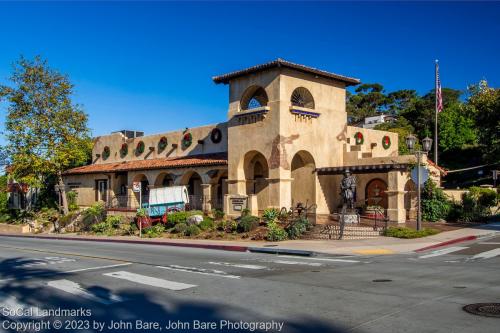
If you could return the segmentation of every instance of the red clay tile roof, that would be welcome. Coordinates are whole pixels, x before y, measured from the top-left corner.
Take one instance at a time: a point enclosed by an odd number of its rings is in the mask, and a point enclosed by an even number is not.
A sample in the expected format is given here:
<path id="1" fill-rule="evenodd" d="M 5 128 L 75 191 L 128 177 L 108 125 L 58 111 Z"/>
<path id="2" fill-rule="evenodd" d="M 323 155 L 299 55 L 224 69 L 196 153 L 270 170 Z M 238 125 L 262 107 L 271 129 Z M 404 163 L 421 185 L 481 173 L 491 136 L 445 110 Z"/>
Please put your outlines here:
<path id="1" fill-rule="evenodd" d="M 66 175 L 71 175 L 97 173 L 117 172 L 141 170 L 160 169 L 179 168 L 199 166 L 206 166 L 227 165 L 227 153 L 215 153 L 213 154 L 197 155 L 178 157 L 130 161 L 112 163 L 100 164 L 93 164 L 71 169 L 63 173 Z"/>
<path id="2" fill-rule="evenodd" d="M 443 168 L 435 164 L 436 163 L 429 159 L 427 159 L 428 164 L 429 164 L 439 170 L 441 174 L 446 175 L 447 175 L 447 170 L 446 170 Z"/>
<path id="3" fill-rule="evenodd" d="M 227 84 L 231 80 L 238 77 L 249 74 L 262 71 L 266 69 L 277 67 L 285 67 L 297 70 L 303 72 L 312 74 L 329 79 L 334 79 L 346 83 L 347 86 L 360 84 L 360 79 L 345 76 L 329 72 L 306 66 L 294 63 L 279 58 L 275 60 L 267 63 L 266 63 L 250 67 L 242 70 L 236 71 L 221 75 L 215 76 L 212 78 L 215 83 L 222 83 Z"/>

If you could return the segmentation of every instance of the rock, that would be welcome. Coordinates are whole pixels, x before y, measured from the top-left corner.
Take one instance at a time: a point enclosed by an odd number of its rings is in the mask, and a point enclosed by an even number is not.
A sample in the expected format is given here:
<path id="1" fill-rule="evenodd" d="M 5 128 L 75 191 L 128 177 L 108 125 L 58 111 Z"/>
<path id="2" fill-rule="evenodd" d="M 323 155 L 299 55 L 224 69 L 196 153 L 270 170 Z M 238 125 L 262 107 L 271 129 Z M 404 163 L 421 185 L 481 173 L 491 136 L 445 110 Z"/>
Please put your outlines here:
<path id="1" fill-rule="evenodd" d="M 196 225 L 200 224 L 203 220 L 203 216 L 201 215 L 192 215 L 187 218 L 187 224 L 190 225 L 194 224 Z"/>

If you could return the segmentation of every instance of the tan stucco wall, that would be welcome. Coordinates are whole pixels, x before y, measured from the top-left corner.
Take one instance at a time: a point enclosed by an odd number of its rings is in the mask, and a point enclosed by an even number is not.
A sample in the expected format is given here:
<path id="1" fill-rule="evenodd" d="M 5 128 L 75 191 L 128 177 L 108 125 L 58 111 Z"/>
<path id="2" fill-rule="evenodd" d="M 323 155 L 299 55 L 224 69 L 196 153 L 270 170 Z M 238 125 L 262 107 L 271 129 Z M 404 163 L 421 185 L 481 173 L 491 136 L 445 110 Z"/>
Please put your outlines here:
<path id="1" fill-rule="evenodd" d="M 209 125 L 200 127 L 190 128 L 186 131 L 191 133 L 193 138 L 191 146 L 186 149 L 182 147 L 182 139 L 184 135 L 184 130 L 175 131 L 156 134 L 130 139 L 128 139 L 120 133 L 115 133 L 108 135 L 96 137 L 93 149 L 93 163 L 98 164 L 138 160 L 151 159 L 166 157 L 173 157 L 213 153 L 223 152 L 227 152 L 227 123 L 218 123 L 220 124 Z M 210 137 L 212 129 L 218 127 L 222 133 L 222 141 L 216 144 L 211 141 Z M 163 137 L 167 137 L 168 146 L 160 153 L 158 149 L 159 140 Z M 135 148 L 140 141 L 144 141 L 145 149 L 143 153 L 139 155 L 135 155 Z M 128 143 L 128 154 L 124 157 L 120 157 L 120 150 L 123 143 Z M 110 156 L 104 161 L 102 155 L 105 146 L 110 147 Z M 197 140 L 203 140 L 204 144 L 199 144 Z M 177 148 L 173 148 L 171 144 L 177 144 Z M 154 151 L 150 151 L 150 147 L 154 147 Z M 98 153 L 102 157 L 95 157 Z"/>

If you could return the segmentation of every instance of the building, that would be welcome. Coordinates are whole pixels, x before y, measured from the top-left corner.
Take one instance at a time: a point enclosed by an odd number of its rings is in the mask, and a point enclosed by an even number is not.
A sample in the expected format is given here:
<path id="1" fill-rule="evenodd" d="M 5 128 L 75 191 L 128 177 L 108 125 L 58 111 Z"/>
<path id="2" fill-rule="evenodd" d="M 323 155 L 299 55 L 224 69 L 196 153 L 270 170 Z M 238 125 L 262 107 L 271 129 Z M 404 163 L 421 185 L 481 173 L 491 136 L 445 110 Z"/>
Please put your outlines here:
<path id="1" fill-rule="evenodd" d="M 378 125 L 389 122 L 394 122 L 396 118 L 394 116 L 390 115 L 378 115 L 376 116 L 366 117 L 361 125 L 361 127 L 371 129 Z"/>
<path id="2" fill-rule="evenodd" d="M 78 203 L 86 207 L 97 201 L 104 201 L 109 209 L 133 210 L 139 206 L 139 200 L 147 201 L 149 189 L 156 186 L 187 185 L 193 207 L 209 211 L 213 208 L 223 209 L 229 216 L 238 216 L 245 207 L 255 215 L 269 207 L 291 207 L 300 202 L 314 209 L 319 222 L 342 206 L 338 187 L 343 173 L 347 168 L 357 176 L 357 206 L 382 205 L 391 221 L 404 222 L 407 216 L 411 216 L 415 205 L 414 184 L 409 178 L 408 167 L 416 162 L 414 156 L 398 156 L 398 137 L 395 133 L 348 126 L 346 110 L 346 87 L 359 84 L 357 79 L 277 59 L 270 62 L 212 78 L 215 83 L 229 86 L 228 120 L 222 123 L 147 136 L 126 136 L 123 131 L 95 138 L 92 164 L 68 170 L 64 176 L 65 186 L 78 192 Z M 133 183 L 142 185 L 141 193 L 132 192 Z"/>

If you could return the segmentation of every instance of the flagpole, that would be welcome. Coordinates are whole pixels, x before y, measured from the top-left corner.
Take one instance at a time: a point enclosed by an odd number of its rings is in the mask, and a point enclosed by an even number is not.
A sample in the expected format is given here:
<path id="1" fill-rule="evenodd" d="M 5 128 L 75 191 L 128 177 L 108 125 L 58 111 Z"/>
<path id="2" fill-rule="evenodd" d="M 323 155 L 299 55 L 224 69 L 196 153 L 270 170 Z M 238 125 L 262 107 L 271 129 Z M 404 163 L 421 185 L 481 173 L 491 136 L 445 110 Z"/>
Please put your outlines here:
<path id="1" fill-rule="evenodd" d="M 434 161 L 437 166 L 438 164 L 438 61 L 436 58 L 435 63 L 435 120 L 434 125 L 435 123 L 434 134 Z"/>

